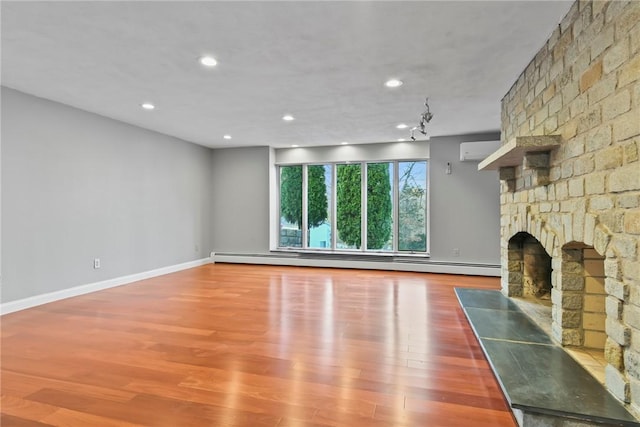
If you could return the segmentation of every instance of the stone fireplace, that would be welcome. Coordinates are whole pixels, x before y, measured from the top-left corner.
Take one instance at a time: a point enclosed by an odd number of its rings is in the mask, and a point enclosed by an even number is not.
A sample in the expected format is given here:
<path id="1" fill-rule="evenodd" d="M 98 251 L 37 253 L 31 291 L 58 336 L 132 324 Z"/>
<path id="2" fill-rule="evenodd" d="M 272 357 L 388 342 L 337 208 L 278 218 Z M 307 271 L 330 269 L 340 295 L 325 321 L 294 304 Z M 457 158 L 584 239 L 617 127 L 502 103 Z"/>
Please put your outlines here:
<path id="1" fill-rule="evenodd" d="M 498 170 L 500 179 L 502 292 L 508 297 L 531 299 L 548 308 L 548 328 L 554 340 L 568 348 L 583 348 L 601 354 L 605 364 L 603 379 L 608 390 L 638 415 L 640 411 L 640 260 L 638 256 L 640 237 L 640 1 L 580 1 L 575 3 L 546 43 L 522 73 L 502 101 L 502 147 L 480 164 L 479 168 Z"/>

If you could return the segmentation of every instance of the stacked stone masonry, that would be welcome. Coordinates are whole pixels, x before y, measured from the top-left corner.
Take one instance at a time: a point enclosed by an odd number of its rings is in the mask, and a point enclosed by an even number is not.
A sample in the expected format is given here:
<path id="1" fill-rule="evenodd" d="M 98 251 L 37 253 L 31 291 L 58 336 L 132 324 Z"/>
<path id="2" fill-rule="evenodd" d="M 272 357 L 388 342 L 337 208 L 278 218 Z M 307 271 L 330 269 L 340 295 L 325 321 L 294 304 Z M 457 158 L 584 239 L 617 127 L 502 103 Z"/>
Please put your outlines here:
<path id="1" fill-rule="evenodd" d="M 279 245 L 282 247 L 302 247 L 302 231 L 298 229 L 288 228 L 282 228 L 280 232 L 280 236 Z"/>
<path id="2" fill-rule="evenodd" d="M 608 364 L 605 370 L 606 387 L 636 414 L 640 413 L 640 207 L 640 1 L 616 0 L 612 1 L 577 1 L 547 41 L 502 100 L 502 143 L 522 136 L 561 135 L 561 146 L 546 153 L 527 154 L 522 165 L 501 170 L 501 241 L 503 292 L 509 296 L 517 294 L 514 266 L 518 253 L 509 250 L 509 240 L 518 233 L 525 232 L 535 237 L 552 259 L 553 336 L 564 345 L 580 345 L 603 349 Z"/>

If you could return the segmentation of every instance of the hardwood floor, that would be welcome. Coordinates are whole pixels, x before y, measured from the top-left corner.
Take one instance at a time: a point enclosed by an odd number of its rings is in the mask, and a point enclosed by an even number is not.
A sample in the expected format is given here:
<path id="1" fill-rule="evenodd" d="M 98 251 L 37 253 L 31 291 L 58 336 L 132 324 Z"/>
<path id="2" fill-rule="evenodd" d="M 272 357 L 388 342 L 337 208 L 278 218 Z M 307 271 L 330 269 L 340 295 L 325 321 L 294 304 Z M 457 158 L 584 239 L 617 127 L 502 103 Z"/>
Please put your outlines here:
<path id="1" fill-rule="evenodd" d="M 374 271 L 215 264 L 188 270 L 5 315 L 1 319 L 1 426 L 244 426 L 251 427 L 402 426 L 517 426 L 455 297 L 453 287 L 499 288 L 499 278 Z"/>

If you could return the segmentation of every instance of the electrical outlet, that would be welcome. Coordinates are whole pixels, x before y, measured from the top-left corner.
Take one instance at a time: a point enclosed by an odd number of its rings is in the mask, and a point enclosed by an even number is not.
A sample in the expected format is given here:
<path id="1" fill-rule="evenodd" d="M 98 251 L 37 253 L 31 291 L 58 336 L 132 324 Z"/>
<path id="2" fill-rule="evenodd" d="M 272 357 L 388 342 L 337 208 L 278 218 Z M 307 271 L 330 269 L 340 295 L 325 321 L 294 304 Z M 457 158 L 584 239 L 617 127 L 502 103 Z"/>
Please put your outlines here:
<path id="1" fill-rule="evenodd" d="M 460 254 L 460 249 L 458 248 L 454 248 L 453 251 L 453 256 L 458 257 Z"/>
<path id="2" fill-rule="evenodd" d="M 101 265 L 100 260 L 99 258 L 95 258 L 94 261 L 94 269 L 99 269 Z"/>
<path id="3" fill-rule="evenodd" d="M 196 244 L 194 247 L 195 252 L 199 252 L 199 245 Z"/>

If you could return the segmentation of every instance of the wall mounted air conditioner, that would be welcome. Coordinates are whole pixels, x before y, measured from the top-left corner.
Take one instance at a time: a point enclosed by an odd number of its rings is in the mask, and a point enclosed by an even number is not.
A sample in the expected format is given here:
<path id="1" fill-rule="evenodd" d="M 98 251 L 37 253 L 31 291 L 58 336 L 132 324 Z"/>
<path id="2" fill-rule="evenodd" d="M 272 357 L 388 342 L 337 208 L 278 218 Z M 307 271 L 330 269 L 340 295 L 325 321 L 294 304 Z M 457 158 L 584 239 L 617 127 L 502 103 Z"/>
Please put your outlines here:
<path id="1" fill-rule="evenodd" d="M 481 161 L 500 148 L 502 142 L 498 141 L 480 141 L 476 142 L 466 142 L 460 143 L 460 161 L 472 161 L 477 162 Z"/>

